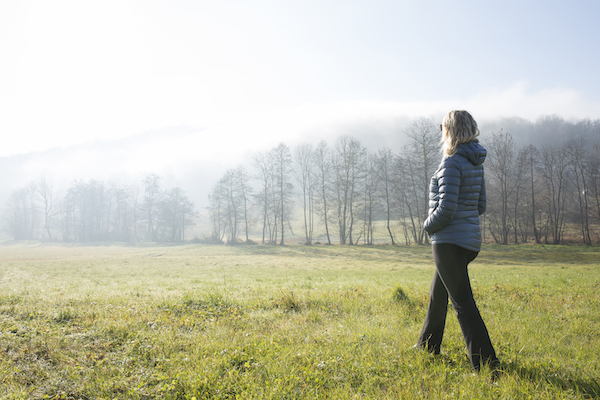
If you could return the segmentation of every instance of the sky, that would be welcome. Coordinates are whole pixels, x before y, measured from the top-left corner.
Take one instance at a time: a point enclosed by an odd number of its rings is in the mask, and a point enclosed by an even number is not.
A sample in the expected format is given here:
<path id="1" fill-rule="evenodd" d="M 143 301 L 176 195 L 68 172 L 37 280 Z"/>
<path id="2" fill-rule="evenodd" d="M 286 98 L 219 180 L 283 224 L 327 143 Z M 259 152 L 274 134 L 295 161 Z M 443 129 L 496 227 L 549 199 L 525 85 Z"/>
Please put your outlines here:
<path id="1" fill-rule="evenodd" d="M 213 0 L 114 0 L 92 1 L 70 0 L 0 0 L 0 130 L 3 140 L 0 157 L 48 151 L 55 148 L 151 135 L 155 132 L 199 132 L 190 144 L 197 156 L 216 159 L 285 142 L 319 138 L 320 132 L 337 132 L 349 124 L 421 116 L 438 118 L 451 109 L 466 108 L 479 120 L 513 116 L 533 120 L 543 115 L 557 114 L 567 119 L 600 118 L 600 54 L 598 50 L 600 1 L 510 0 L 506 1 L 434 0 L 407 1 L 399 0 Z"/>

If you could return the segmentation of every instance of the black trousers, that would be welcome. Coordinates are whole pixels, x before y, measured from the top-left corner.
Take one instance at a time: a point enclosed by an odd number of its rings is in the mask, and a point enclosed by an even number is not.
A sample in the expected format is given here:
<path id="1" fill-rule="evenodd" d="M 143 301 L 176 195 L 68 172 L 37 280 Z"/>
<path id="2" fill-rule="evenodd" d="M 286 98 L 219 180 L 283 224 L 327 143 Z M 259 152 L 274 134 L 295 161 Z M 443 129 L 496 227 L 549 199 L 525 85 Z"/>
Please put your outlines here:
<path id="1" fill-rule="evenodd" d="M 475 370 L 479 370 L 481 364 L 488 363 L 492 366 L 496 365 L 498 361 L 487 330 L 474 300 L 467 267 L 470 262 L 475 259 L 478 253 L 452 244 L 433 244 L 433 254 L 436 270 L 431 287 L 429 307 L 418 343 L 420 347 L 425 347 L 431 352 L 439 354 L 442 342 L 446 319 L 448 302 L 449 297 L 457 316 L 466 344 L 471 364 Z"/>

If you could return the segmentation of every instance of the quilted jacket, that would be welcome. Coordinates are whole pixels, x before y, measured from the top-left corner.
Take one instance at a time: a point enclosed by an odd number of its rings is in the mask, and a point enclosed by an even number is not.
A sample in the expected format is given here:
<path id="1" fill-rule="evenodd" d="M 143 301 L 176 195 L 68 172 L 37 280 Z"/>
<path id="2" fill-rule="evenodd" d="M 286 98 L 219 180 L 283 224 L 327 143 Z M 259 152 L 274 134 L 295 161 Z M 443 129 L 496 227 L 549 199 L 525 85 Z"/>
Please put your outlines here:
<path id="1" fill-rule="evenodd" d="M 449 243 L 454 244 L 473 251 L 480 251 L 481 245 L 481 236 L 479 222 L 479 216 L 485 212 L 486 206 L 486 198 L 483 163 L 486 156 L 486 149 L 475 141 L 458 145 L 456 153 L 443 159 L 437 170 L 431 178 L 429 190 L 429 214 L 423 227 L 430 236 L 432 244 Z"/>

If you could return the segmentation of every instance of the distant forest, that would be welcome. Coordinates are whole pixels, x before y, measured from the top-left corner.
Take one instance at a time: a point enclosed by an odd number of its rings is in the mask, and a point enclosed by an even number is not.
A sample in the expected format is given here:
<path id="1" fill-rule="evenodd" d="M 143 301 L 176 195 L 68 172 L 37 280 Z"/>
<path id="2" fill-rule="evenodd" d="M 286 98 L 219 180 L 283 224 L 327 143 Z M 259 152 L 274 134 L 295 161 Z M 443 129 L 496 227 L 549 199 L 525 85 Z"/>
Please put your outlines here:
<path id="1" fill-rule="evenodd" d="M 193 225 L 196 214 L 193 204 L 182 189 L 178 187 L 166 190 L 161 187 L 161 178 L 154 174 L 149 174 L 143 179 L 141 188 L 137 186 L 120 186 L 95 180 L 73 182 L 62 197 L 57 195 L 54 190 L 44 179 L 30 183 L 25 187 L 13 192 L 8 199 L 4 216 L 5 228 L 14 240 L 35 240 L 90 243 L 88 242 L 135 242 L 139 241 L 160 242 L 183 242 L 187 239 L 185 235 L 186 228 Z"/>
<path id="2" fill-rule="evenodd" d="M 428 187 L 430 178 L 441 160 L 439 123 L 427 118 L 413 120 L 401 134 L 405 136 L 404 146 L 397 153 L 388 148 L 371 151 L 355 136 L 339 136 L 333 143 L 302 144 L 291 149 L 283 143 L 268 151 L 255 154 L 251 165 L 227 170 L 212 188 L 207 211 L 211 230 L 200 237 L 188 237 L 187 229 L 195 224 L 199 213 L 182 188 L 163 189 L 160 176 L 149 174 L 140 186 L 126 187 L 94 180 L 74 182 L 61 197 L 42 179 L 11 193 L 4 210 L 4 229 L 13 239 L 73 242 L 137 241 L 160 242 L 255 243 L 284 244 L 289 241 L 292 226 L 301 228 L 304 243 L 374 244 L 384 242 L 395 244 L 428 244 L 428 237 L 421 227 L 428 213 Z M 600 244 L 600 120 L 567 121 L 557 116 L 547 116 L 534 122 L 482 132 L 480 140 L 488 152 L 485 167 L 488 207 L 481 221 L 485 241 L 489 243 L 539 243 L 552 244 L 569 243 Z"/>

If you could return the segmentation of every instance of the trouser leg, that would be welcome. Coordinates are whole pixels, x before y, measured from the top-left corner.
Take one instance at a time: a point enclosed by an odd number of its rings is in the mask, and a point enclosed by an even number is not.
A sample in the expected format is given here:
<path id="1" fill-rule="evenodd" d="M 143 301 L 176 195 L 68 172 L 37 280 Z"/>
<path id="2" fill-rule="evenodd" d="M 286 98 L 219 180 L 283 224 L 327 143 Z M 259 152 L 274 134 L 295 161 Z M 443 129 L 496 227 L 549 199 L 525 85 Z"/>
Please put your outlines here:
<path id="1" fill-rule="evenodd" d="M 477 252 L 471 251 L 452 244 L 438 244 L 433 246 L 433 254 L 437 272 L 446 289 L 455 311 L 464 337 L 472 367 L 478 370 L 481 363 L 497 363 L 497 358 L 486 327 L 474 300 L 467 269 L 468 264 L 477 256 Z"/>
<path id="2" fill-rule="evenodd" d="M 443 337 L 447 313 L 448 295 L 441 279 L 436 269 L 431 286 L 429 304 L 423 327 L 417 344 L 422 347 L 426 347 L 431 353 L 439 354 Z"/>

